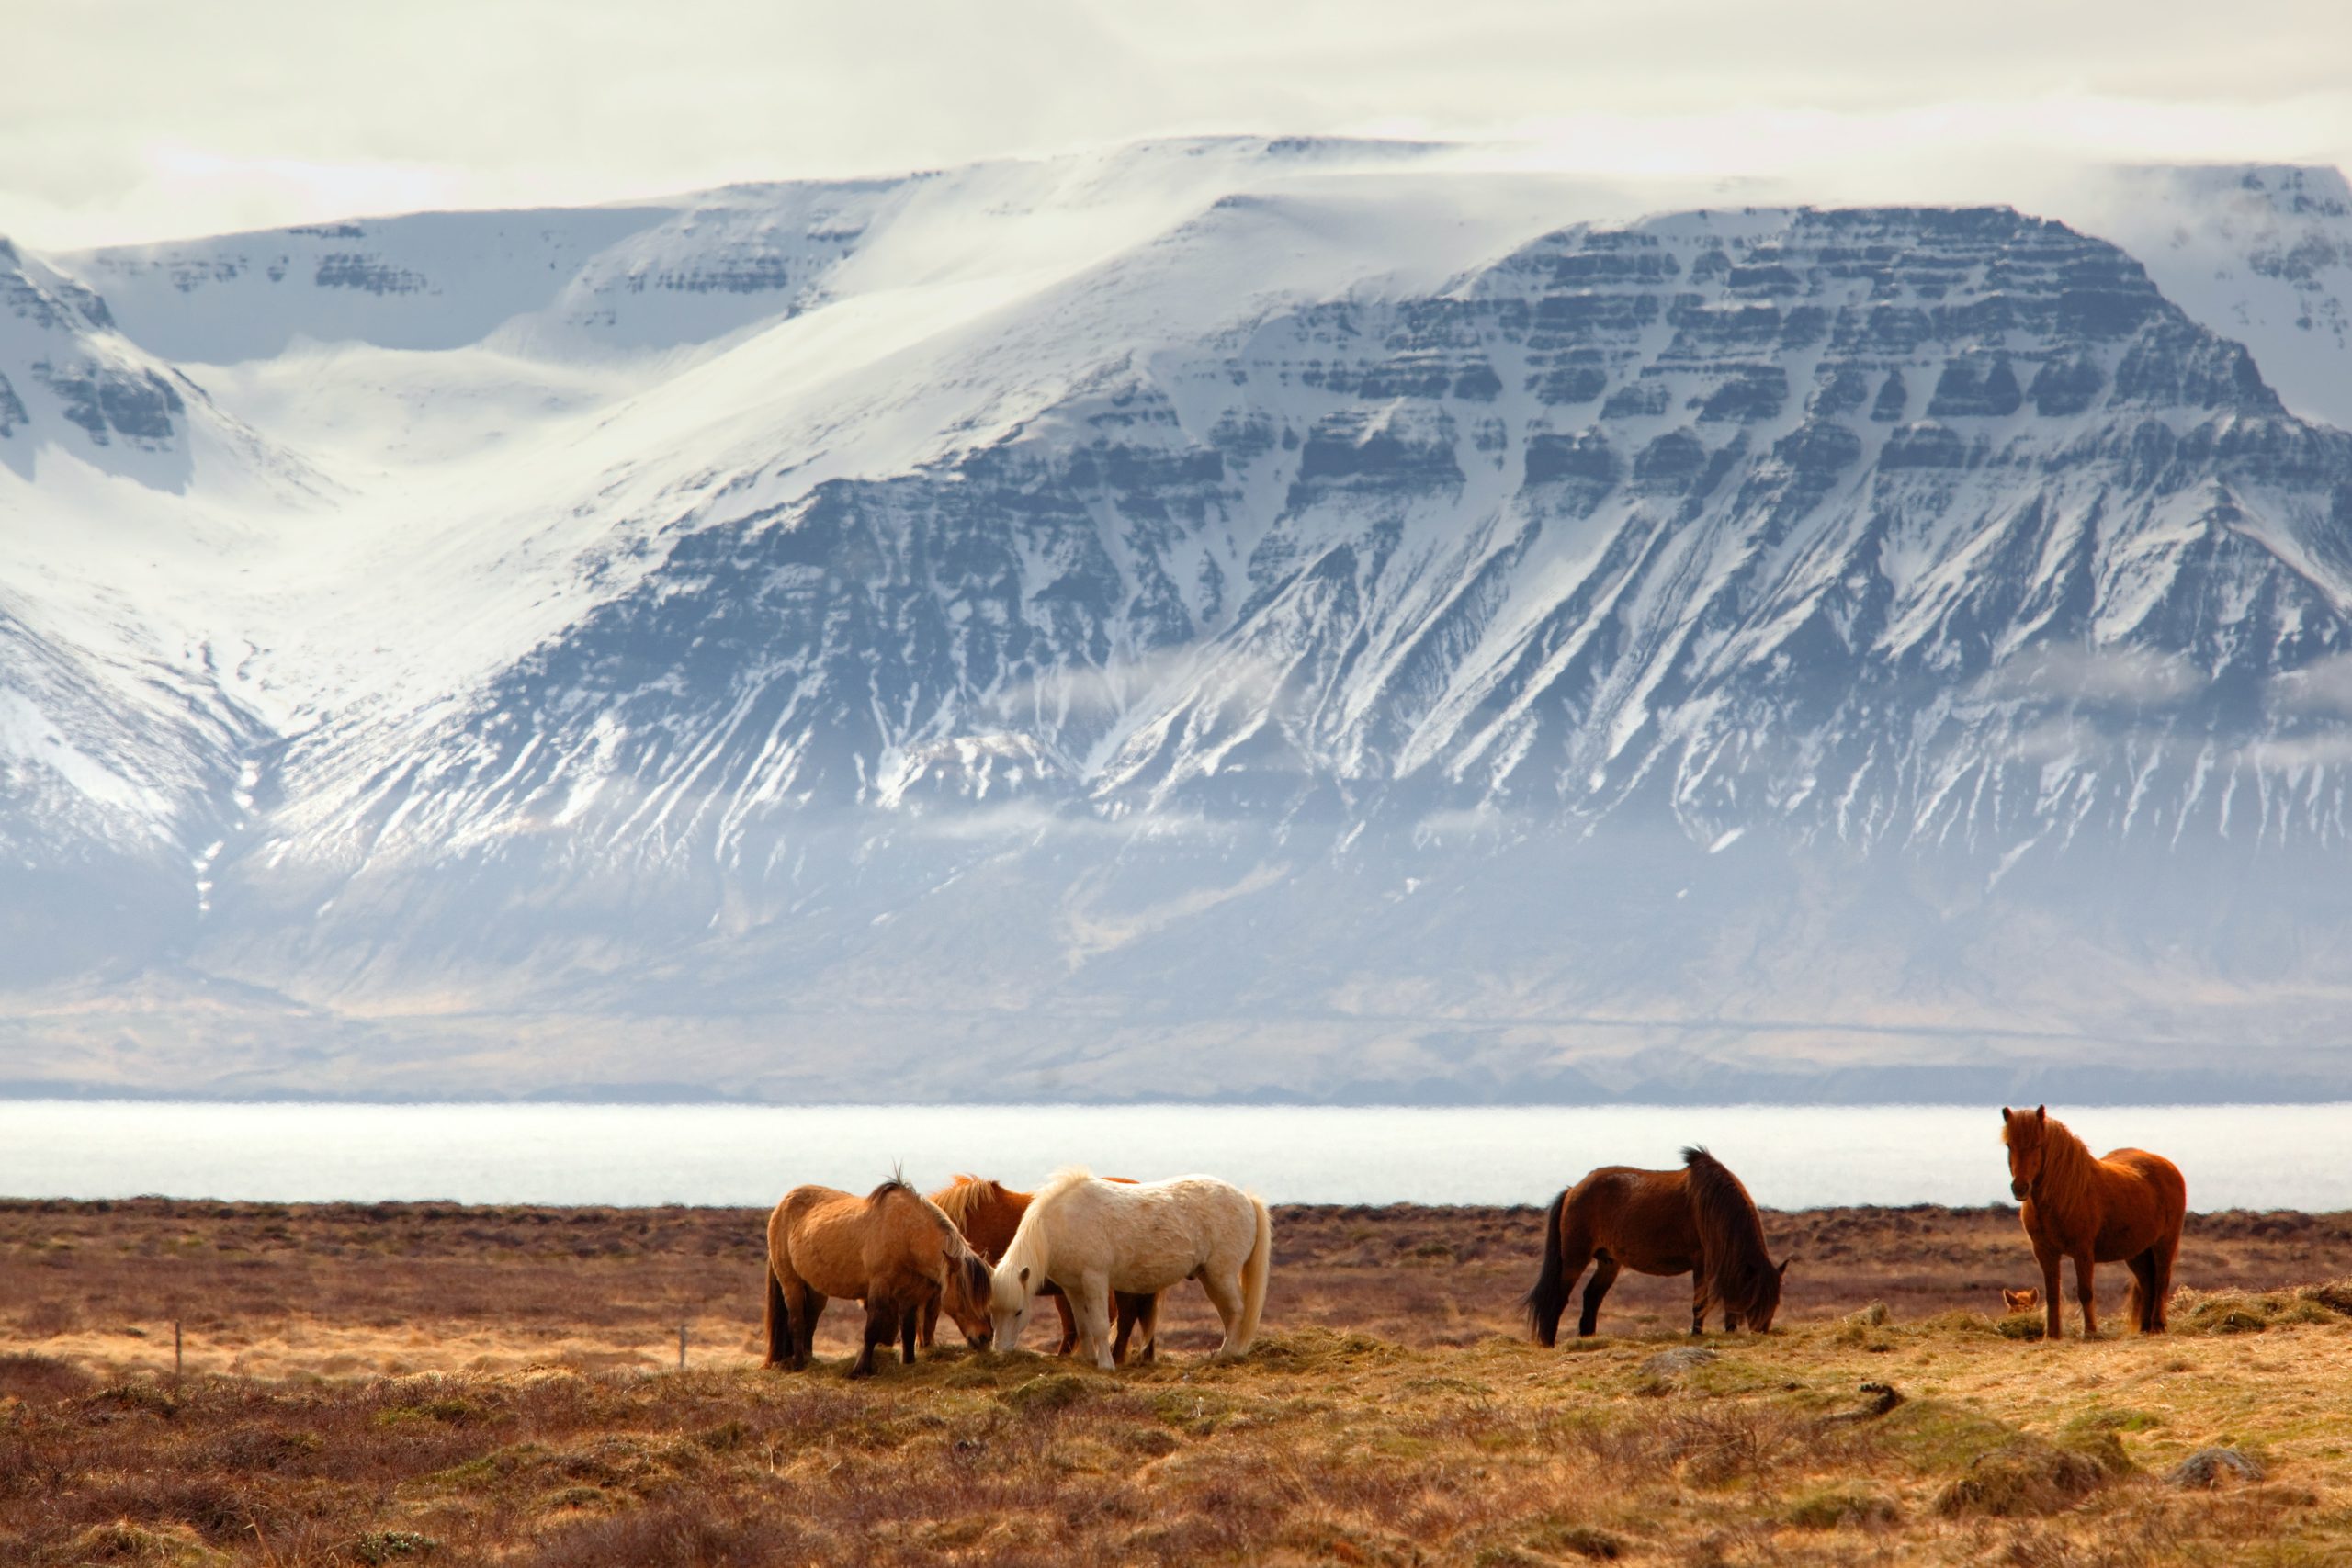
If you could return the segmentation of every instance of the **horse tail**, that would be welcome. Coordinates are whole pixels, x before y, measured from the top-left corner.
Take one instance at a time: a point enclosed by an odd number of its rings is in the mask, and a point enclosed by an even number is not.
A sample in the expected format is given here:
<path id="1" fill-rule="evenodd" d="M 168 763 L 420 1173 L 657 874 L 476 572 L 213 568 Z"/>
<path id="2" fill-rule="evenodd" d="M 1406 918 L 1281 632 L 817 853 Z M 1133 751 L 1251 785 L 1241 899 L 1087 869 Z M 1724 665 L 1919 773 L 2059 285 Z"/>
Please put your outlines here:
<path id="1" fill-rule="evenodd" d="M 1569 1190 L 1564 1189 L 1546 1209 L 1543 1256 L 1537 1281 L 1521 1303 L 1532 1334 L 1542 1343 L 1551 1345 L 1556 1337 L 1557 1325 L 1570 1296 L 1565 1275 L 1561 1223 Z"/>
<path id="2" fill-rule="evenodd" d="M 1242 1267 L 1243 1305 L 1240 1324 L 1235 1338 L 1236 1351 L 1247 1348 L 1256 1336 L 1262 1314 L 1269 1281 L 1272 1244 L 1270 1210 L 1263 1201 L 1252 1195 L 1250 1200 L 1255 1213 L 1255 1242 Z"/>
<path id="3" fill-rule="evenodd" d="M 763 1316 L 766 1338 L 766 1365 L 773 1366 L 786 1362 L 792 1358 L 795 1343 L 789 1311 L 773 1263 L 765 1270 L 766 1287 Z"/>

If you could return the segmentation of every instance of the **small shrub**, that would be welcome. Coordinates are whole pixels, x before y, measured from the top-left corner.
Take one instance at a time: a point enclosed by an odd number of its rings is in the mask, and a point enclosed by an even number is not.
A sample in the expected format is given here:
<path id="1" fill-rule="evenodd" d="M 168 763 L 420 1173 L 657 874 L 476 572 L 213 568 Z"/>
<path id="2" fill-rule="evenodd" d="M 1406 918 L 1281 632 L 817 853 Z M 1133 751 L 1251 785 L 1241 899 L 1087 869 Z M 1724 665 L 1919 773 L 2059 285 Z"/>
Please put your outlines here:
<path id="1" fill-rule="evenodd" d="M 1788 1522 L 1801 1529 L 1827 1529 L 1848 1525 L 1865 1526 L 1894 1524 L 1899 1517 L 1899 1508 L 1893 1499 L 1873 1489 L 1852 1485 L 1824 1485 L 1801 1494 L 1790 1504 Z"/>
<path id="2" fill-rule="evenodd" d="M 1975 1515 L 2000 1517 L 2030 1517 L 2056 1512 L 2080 1501 L 2105 1480 L 2109 1471 L 2099 1459 L 2037 1439 L 2023 1437 L 2002 1449 L 1978 1458 L 1964 1475 L 1947 1484 L 1936 1497 L 1935 1512 L 1947 1517 Z"/>
<path id="3" fill-rule="evenodd" d="M 0 1354 L 0 1396 L 13 1395 L 29 1402 L 59 1401 L 85 1396 L 96 1386 L 96 1381 L 82 1369 L 65 1360 L 35 1353 Z"/>
<path id="4" fill-rule="evenodd" d="M 1587 1524 L 1552 1524 L 1531 1535 L 1529 1544 L 1536 1550 L 1552 1554 L 1565 1553 L 1599 1561 L 1613 1561 L 1624 1556 L 1630 1548 L 1624 1539 L 1608 1530 Z"/>
<path id="5" fill-rule="evenodd" d="M 441 1543 L 435 1538 L 413 1530 L 384 1529 L 363 1533 L 353 1542 L 352 1554 L 361 1562 L 374 1568 L 378 1565 L 426 1556 L 437 1551 Z"/>
<path id="6" fill-rule="evenodd" d="M 1080 1374 L 1066 1372 L 1043 1373 L 997 1395 L 998 1401 L 1007 1408 L 1023 1415 L 1034 1416 L 1062 1410 L 1091 1398 L 1096 1391 L 1092 1381 Z"/>

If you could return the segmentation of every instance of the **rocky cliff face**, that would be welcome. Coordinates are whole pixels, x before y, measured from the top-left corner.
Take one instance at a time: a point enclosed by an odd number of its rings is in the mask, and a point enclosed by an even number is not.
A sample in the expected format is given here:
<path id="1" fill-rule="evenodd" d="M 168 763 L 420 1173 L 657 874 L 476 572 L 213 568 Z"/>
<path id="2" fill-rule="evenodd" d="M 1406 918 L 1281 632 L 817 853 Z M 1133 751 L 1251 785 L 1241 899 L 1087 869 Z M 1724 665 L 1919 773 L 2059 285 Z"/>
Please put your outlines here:
<path id="1" fill-rule="evenodd" d="M 2023 1079 L 2075 1093 L 2335 1092 L 2343 964 L 2332 955 L 2352 737 L 2352 435 L 2290 411 L 2248 348 L 2175 304 L 2125 249 L 2009 209 L 1710 211 L 1546 228 L 1525 199 L 1427 224 L 1429 185 L 1308 148 L 1212 143 L 1030 181 L 1023 225 L 1109 206 L 1117 233 L 918 287 L 909 260 L 977 191 L 1005 210 L 1007 172 L 729 195 L 676 209 L 481 219 L 469 237 L 264 236 L 77 265 L 135 293 L 141 342 L 225 349 L 174 318 L 153 278 L 246 289 L 300 248 L 316 327 L 361 280 L 369 341 L 517 363 L 563 417 L 468 471 L 545 479 L 416 544 L 399 569 L 463 607 L 399 600 L 465 659 L 369 689 L 295 689 L 301 651 L 251 635 L 157 829 L 198 865 L 203 894 L 143 958 L 141 1023 L 186 1076 L 227 1057 L 248 1086 L 352 1077 L 384 1090 L 689 1084 L 767 1095 L 1852 1096 L 1996 1092 Z M 28 1025 L 87 1077 L 110 993 L 85 981 L 107 942 L 32 942 L 47 1008 Z M 1174 159 L 1204 197 L 1169 221 L 1114 198 Z M 58 810 L 46 782 L 7 796 L 22 842 Z M 235 1035 L 169 1021 L 237 986 Z M 257 412 L 283 391 L 251 367 L 218 370 Z M 348 483 L 292 422 L 272 440 Z M 647 290 L 688 302 L 628 324 Z"/>

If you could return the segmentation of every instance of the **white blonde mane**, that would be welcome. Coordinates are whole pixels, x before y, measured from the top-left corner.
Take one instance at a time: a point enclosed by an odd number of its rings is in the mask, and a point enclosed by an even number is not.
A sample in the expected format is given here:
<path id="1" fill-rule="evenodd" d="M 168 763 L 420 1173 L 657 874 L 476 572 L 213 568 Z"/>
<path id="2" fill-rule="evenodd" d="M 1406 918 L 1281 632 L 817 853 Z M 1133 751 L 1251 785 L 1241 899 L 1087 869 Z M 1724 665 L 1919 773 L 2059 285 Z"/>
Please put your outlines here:
<path id="1" fill-rule="evenodd" d="M 1095 1179 L 1086 1167 L 1071 1166 L 1057 1169 L 1035 1191 L 1013 1236 L 996 1267 L 996 1276 L 1034 1295 L 1051 1268 L 1051 1248 L 1046 1233 L 1046 1216 L 1063 1194 Z M 1031 1271 L 1033 1282 L 1023 1286 L 1019 1278 L 1023 1269 Z"/>
<path id="2" fill-rule="evenodd" d="M 1032 1209 L 1074 1186 L 1094 1179 L 1093 1174 L 1089 1168 L 1081 1166 L 1068 1166 L 1057 1169 L 1034 1192 L 1031 1202 Z"/>

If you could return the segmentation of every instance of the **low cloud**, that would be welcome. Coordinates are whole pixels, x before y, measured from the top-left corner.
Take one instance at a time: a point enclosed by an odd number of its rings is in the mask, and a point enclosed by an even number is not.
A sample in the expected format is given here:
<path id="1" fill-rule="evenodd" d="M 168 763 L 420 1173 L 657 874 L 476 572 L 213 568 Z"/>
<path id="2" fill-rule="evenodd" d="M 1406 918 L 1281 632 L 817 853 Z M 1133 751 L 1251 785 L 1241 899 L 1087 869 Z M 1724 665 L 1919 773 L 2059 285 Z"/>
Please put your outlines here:
<path id="1" fill-rule="evenodd" d="M 2172 705 L 2197 694 L 2210 683 L 2210 676 L 2185 659 L 2170 653 L 2129 648 L 2101 649 L 2080 645 L 2047 645 L 2021 651 L 1994 671 L 1990 682 L 1997 694 L 2032 696 L 2100 705 L 2148 707 Z"/>
<path id="2" fill-rule="evenodd" d="M 2352 716 L 2352 655 L 2339 655 L 2275 677 L 2269 683 L 2271 694 L 2279 706 L 2290 712 L 2324 713 Z"/>

